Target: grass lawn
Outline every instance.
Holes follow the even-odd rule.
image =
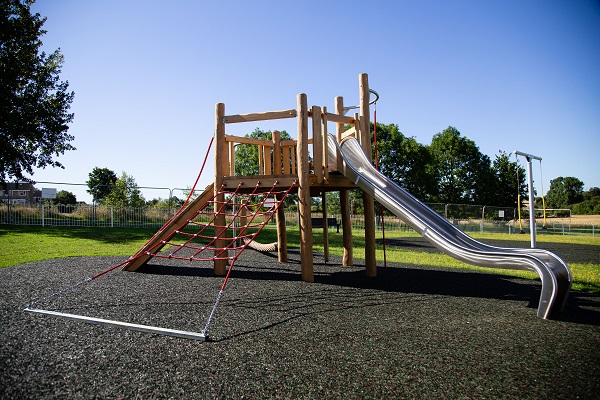
[[[156,232],[155,228],[57,227],[0,225],[0,268],[44,259],[80,256],[131,256]],[[600,238],[583,236],[538,235],[539,248],[552,248],[553,245],[562,245],[559,255],[569,264],[573,274],[573,289],[596,293],[600,293]],[[482,268],[469,265],[436,251],[386,246],[386,261],[396,263],[476,270],[521,277],[535,280],[538,276],[534,272]],[[472,234],[474,238],[491,244],[507,247],[529,247],[529,235],[487,234]],[[355,259],[364,259],[364,237],[362,231],[354,231],[353,237]],[[330,254],[342,256],[342,234],[330,232]],[[274,226],[268,226],[260,235],[259,240],[264,243],[276,241],[276,232]],[[416,233],[411,232],[388,231],[385,239],[419,238]],[[288,228],[288,246],[299,247],[299,228]],[[377,259],[380,264],[383,260],[383,246],[377,246]],[[314,245],[315,251],[323,252],[323,245]],[[321,234],[315,230],[315,241],[322,240]],[[377,237],[381,239],[381,232],[377,232]],[[588,258],[581,254],[590,254]]]
[[[125,256],[132,255],[156,232],[156,228],[122,228],[94,227],[30,226],[0,225],[0,268],[45,259],[84,256]]]

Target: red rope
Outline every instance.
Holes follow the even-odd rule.
[[[266,225],[272,218],[275,213],[283,203],[285,199],[289,193],[296,184],[295,182],[284,192],[280,200],[275,200],[276,201],[276,207],[272,207],[269,209],[270,213],[268,217],[262,224],[257,232],[253,234],[252,239],[258,235]],[[227,284],[234,266],[235,262],[243,250],[245,250],[250,244],[252,240],[249,241],[244,243],[244,245],[240,251],[232,261],[221,288],[221,292],[225,290]],[[268,194],[270,195],[264,196],[262,203],[263,207],[266,201],[273,193],[274,188],[277,184],[276,180]],[[242,227],[242,232],[246,230],[249,224],[245,224],[247,225],[243,228]],[[250,221],[251,223],[256,216],[255,212]],[[274,196],[275,199],[278,197]]]
[[[189,201],[193,194],[202,174],[208,158],[212,145],[214,141],[214,135],[210,140],[208,148],[205,155],[204,160],[195,182],[186,199],[183,204],[177,212],[157,231],[157,233],[150,238],[143,247],[144,247],[153,240],[155,236],[171,222],[187,205]],[[140,257],[146,253],[141,253],[137,257],[133,257],[117,265],[99,273],[91,277],[90,279],[93,280],[122,266]]]
[[[251,193],[243,195],[246,200],[243,200],[235,213],[226,213],[226,207],[234,203],[230,201],[216,202],[216,197],[224,193],[224,185],[210,200],[197,210],[195,214],[173,230],[173,234],[169,239],[155,243],[149,250],[97,274],[89,279],[93,280],[104,275],[140,257],[148,255],[159,258],[197,261],[231,260],[232,264],[223,283],[223,290],[227,283],[233,265],[242,252],[248,247],[249,242],[241,246],[236,245],[237,240],[248,238],[253,240],[270,220],[296,183],[285,190],[275,191],[277,181],[267,192],[258,192],[259,182]],[[239,219],[242,207],[249,210],[256,209],[247,217],[247,222],[234,238],[203,234],[206,229],[210,227],[220,230],[222,234],[233,228],[235,220]],[[231,216],[231,221],[222,227],[214,224],[216,217],[223,214]],[[281,199],[276,201],[274,206],[265,211],[260,211],[265,207],[265,203],[271,196],[282,195]],[[176,248],[168,254],[162,254],[154,253],[155,249],[166,246],[166,244]],[[210,221],[200,223],[192,220],[202,214],[211,216]],[[199,230],[194,233],[182,231],[190,224],[200,226]],[[181,256],[177,254],[184,248],[195,251],[192,256]],[[213,244],[219,239],[228,241],[224,247],[217,247]],[[197,257],[205,251],[214,251],[215,255],[208,257]],[[239,195],[240,184],[228,199],[232,200]],[[195,245],[191,242],[197,239],[208,239],[209,242]],[[253,223],[256,217],[268,216],[263,222]],[[172,239],[178,236],[187,238],[183,242],[177,243]],[[223,254],[230,250],[238,253],[233,256],[223,256]],[[245,234],[250,228],[258,228],[258,232]],[[213,207],[207,207],[211,204],[219,204],[218,210],[214,212]],[[254,197],[258,197],[262,199],[254,203],[250,200]]]

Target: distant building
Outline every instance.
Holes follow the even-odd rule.
[[[0,183],[0,203],[21,204],[33,204],[38,203],[42,200],[41,190],[37,189],[31,182],[18,182],[16,183],[7,183],[5,187]]]

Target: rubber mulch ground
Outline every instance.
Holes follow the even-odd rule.
[[[291,249],[289,263],[278,263],[275,257],[249,250],[238,260],[209,332],[211,341],[203,342],[90,324],[72,320],[22,312],[24,307],[31,301],[78,282],[124,260],[118,257],[67,258],[25,264],[0,270],[0,399],[101,398],[186,398],[195,399],[266,398],[355,399],[364,398],[597,399],[600,392],[600,297],[573,291],[564,314],[557,321],[536,318],[540,282],[489,274],[398,264],[378,268],[378,279],[366,279],[362,267],[341,268],[336,258],[326,265],[321,257],[315,256],[316,283],[301,282],[298,251]],[[38,307],[70,313],[184,330],[202,331],[223,279],[212,276],[211,266],[192,267],[187,263],[156,261],[139,272],[123,272],[118,270],[47,301]]]

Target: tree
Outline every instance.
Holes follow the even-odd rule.
[[[102,204],[107,206],[140,208],[145,206],[146,202],[139,189],[138,188],[134,178],[123,171],[121,176],[115,181],[109,194],[103,199]]]
[[[373,157],[377,154],[380,171],[389,178],[418,198],[423,201],[428,201],[435,190],[436,183],[428,167],[431,163],[432,157],[427,147],[417,142],[414,137],[406,137],[395,124],[384,125],[377,123],[377,141]]]
[[[172,196],[169,198],[164,199],[162,198],[155,198],[147,202],[146,206],[159,209],[164,209],[179,208],[183,205],[184,201],[183,199],[180,199],[176,196]]]
[[[583,193],[583,202],[579,203],[573,205],[572,210],[574,214],[600,214],[600,188],[596,187],[592,187],[587,191]]]
[[[505,207],[517,207],[519,193],[523,197],[527,194],[526,173],[525,169],[516,162],[510,160],[510,156],[505,151],[500,151],[494,160],[492,166],[492,170],[495,176],[496,184],[494,198],[492,204]]]
[[[77,204],[76,196],[71,192],[63,190],[62,190],[57,193],[55,200],[54,198],[52,203],[56,204],[67,205],[73,205]]]
[[[547,206],[550,208],[568,208],[572,205],[583,201],[583,189],[584,183],[575,177],[559,177],[550,181],[550,188],[547,193],[546,197],[547,201]]]
[[[23,173],[33,175],[33,167],[44,168],[48,166],[64,168],[62,164],[54,159],[67,151],[76,149],[69,143],[75,138],[67,133],[74,114],[68,112],[75,94],[68,91],[69,82],[60,80],[59,76],[63,62],[63,57],[59,49],[50,54],[40,51],[42,44],[40,37],[47,32],[41,29],[46,20],[38,14],[31,15],[30,7],[35,0],[0,0],[0,182],[4,183],[12,179],[29,181]]]
[[[481,153],[474,141],[462,136],[456,128],[450,126],[442,132],[435,134],[429,147],[433,161],[431,168],[438,183],[434,201],[446,203],[462,203],[489,204],[491,194],[495,191],[493,174],[489,157]]]
[[[107,168],[94,167],[88,176],[89,178],[87,182],[89,189],[86,191],[93,196],[93,202],[100,203],[112,190],[112,186],[116,183],[117,179],[115,172]]]

